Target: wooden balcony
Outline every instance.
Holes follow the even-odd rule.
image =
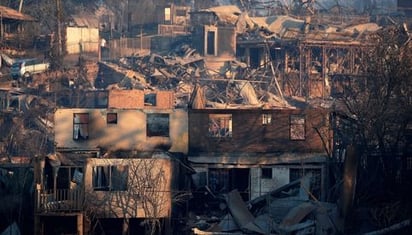
[[[83,210],[84,192],[82,189],[58,189],[56,190],[36,190],[36,196],[35,194],[36,201],[35,206],[37,214],[38,213],[65,212],[75,212]]]

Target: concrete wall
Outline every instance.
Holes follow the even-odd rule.
[[[183,110],[175,110],[169,109],[165,110],[147,109],[143,110],[101,109],[57,109],[54,116],[55,122],[55,140],[57,148],[80,149],[85,149],[106,148],[112,150],[127,150],[150,151],[160,148],[168,148],[164,146],[170,146],[169,151],[176,152],[186,153],[188,144],[188,132],[187,121],[188,123],[187,111]],[[158,113],[169,114],[169,137],[160,136],[150,137],[147,136],[147,114]],[[84,140],[77,140],[73,139],[74,125],[74,113],[85,113],[89,114],[88,134],[88,138]],[[117,113],[117,124],[107,124],[107,113]]]
[[[262,168],[252,168],[250,172],[251,181],[250,190],[251,195],[250,196],[252,200],[257,197],[265,194],[280,187],[289,183],[290,182],[289,175],[289,168],[280,166],[278,167],[269,167],[272,171],[272,178],[262,178],[261,176]]]
[[[235,183],[229,181],[237,180],[229,172],[227,184],[224,188],[229,191],[230,191],[236,188],[242,194],[247,194],[249,201],[264,195],[296,180],[291,173],[294,169],[296,174],[297,169],[304,171],[308,174],[312,170],[318,170],[320,174],[312,178],[312,183],[320,188],[310,188],[311,192],[321,199],[325,199],[325,171],[324,166],[313,164],[305,164],[301,165],[297,164],[268,165],[262,164],[258,166],[249,167],[251,165],[238,165],[235,167],[229,165],[223,166],[219,164],[217,165],[210,165],[206,166],[201,164],[197,165],[192,165],[196,173],[194,180],[196,186],[200,185],[204,182],[213,191],[215,181],[210,181],[210,175],[212,170],[221,169],[231,170],[240,169],[249,169],[248,181],[243,182],[248,186],[242,190],[236,187]],[[263,176],[262,169],[270,170],[272,174]],[[222,178],[219,178],[219,185],[222,186]],[[207,178],[201,180],[202,176]]]

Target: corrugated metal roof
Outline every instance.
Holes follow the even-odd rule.
[[[35,21],[35,17],[34,19],[33,17],[22,13],[15,10],[14,9],[3,6],[0,6],[0,13],[2,18],[18,20],[25,21]]]
[[[99,21],[95,16],[91,15],[72,15],[72,18],[76,26],[80,27],[97,28],[99,27]]]

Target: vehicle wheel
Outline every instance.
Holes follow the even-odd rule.
[[[30,73],[29,72],[25,72],[23,75],[25,79],[31,78],[30,77]]]
[[[29,72],[25,72],[23,75],[23,79],[25,83],[31,83],[31,74]]]

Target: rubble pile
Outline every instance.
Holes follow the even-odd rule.
[[[187,45],[184,45],[172,50],[168,55],[162,55],[153,53],[149,55],[124,57],[116,61],[102,62],[108,67],[124,75],[124,76],[118,79],[105,80],[103,85],[98,86],[107,89],[130,89],[153,90],[174,90],[177,98],[187,97],[197,89],[203,89],[204,98],[207,102],[203,103],[203,107],[217,107],[224,106],[228,108],[243,106],[256,107],[262,107],[268,103],[272,106],[282,107],[288,105],[285,101],[281,99],[279,91],[276,86],[276,77],[269,72],[265,68],[253,69],[248,68],[245,63],[235,60],[227,61],[218,73],[213,73],[207,68],[203,57],[199,56],[198,53]],[[98,77],[96,83],[102,82]],[[107,73],[113,74],[113,72],[104,71]]]
[[[302,178],[299,179],[247,202],[244,202],[240,194],[236,189],[222,195],[215,195],[215,201],[218,206],[210,207],[208,213],[199,214],[192,217],[192,221],[189,222],[194,234],[202,235],[205,234],[274,234],[332,234],[336,233],[336,223],[338,223],[338,213],[336,204],[334,204],[318,201],[310,192],[310,183],[312,175],[308,174]],[[208,202],[214,202],[209,199]],[[224,200],[220,200],[223,196]],[[214,209],[217,211],[210,211]]]

